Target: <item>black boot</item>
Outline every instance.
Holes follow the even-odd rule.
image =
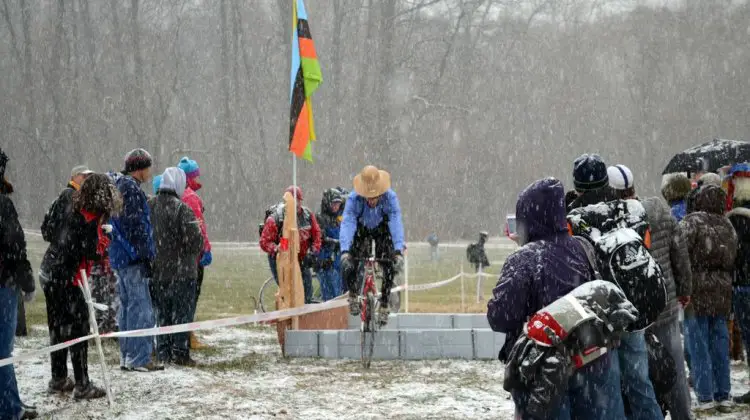
[[[735,403],[740,404],[750,404],[750,392],[748,392],[741,396],[735,397],[733,399]]]
[[[104,389],[94,386],[92,382],[89,382],[85,385],[77,385],[73,395],[75,400],[88,400],[93,399],[102,398],[107,395]]]

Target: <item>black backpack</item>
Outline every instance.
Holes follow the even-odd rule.
[[[640,318],[631,326],[631,331],[638,331],[646,328],[656,320],[667,305],[667,297],[666,281],[659,265],[647,249],[644,239],[650,237],[649,225],[645,220],[638,220],[638,215],[631,215],[630,208],[636,204],[621,200],[592,206],[570,212],[571,229],[575,235],[580,235],[593,245],[599,272],[603,278],[616,284],[622,289],[628,299],[639,310]],[[608,208],[623,218],[618,221],[617,215],[610,214],[605,218],[606,222],[599,226],[593,224],[603,213],[604,208]],[[594,215],[592,224],[587,220],[587,213]]]

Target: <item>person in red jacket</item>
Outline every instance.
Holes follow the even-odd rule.
[[[303,283],[306,303],[312,303],[312,278],[311,265],[303,263],[308,253],[315,255],[320,252],[322,242],[321,231],[314,213],[307,208],[302,206],[303,196],[301,188],[294,186],[289,186],[286,191],[296,196],[297,206],[297,220],[300,244],[300,251],[298,256],[302,273]],[[279,243],[283,234],[284,204],[280,203],[274,207],[272,213],[266,220],[261,234],[260,245],[261,249],[268,254],[269,264],[272,274],[278,284],[278,279],[276,267],[276,255],[278,251]]]
[[[187,185],[181,200],[190,207],[198,220],[203,241],[203,248],[198,263],[198,268],[197,287],[195,297],[195,308],[197,308],[197,302],[200,295],[204,274],[204,268],[208,266],[212,263],[212,259],[211,244],[208,237],[206,224],[204,214],[205,210],[202,199],[195,193],[203,187],[200,181],[200,169],[196,161],[192,160],[187,157],[183,157],[177,166],[186,173],[187,181]],[[194,332],[190,333],[190,345],[191,349],[198,349],[206,347],[199,342]]]

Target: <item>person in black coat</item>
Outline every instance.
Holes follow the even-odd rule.
[[[89,176],[78,191],[74,192],[72,210],[63,220],[57,235],[50,244],[43,258],[39,277],[46,299],[50,344],[54,345],[89,334],[90,328],[88,307],[82,291],[82,272],[89,274],[94,261],[98,260],[104,255],[110,239],[102,232],[102,223],[115,213],[120,203],[119,194],[109,178],[101,173]],[[87,361],[88,342],[83,342],[50,354],[52,376],[48,388],[49,393],[62,393],[74,391],[74,399],[89,399],[100,398],[106,395],[104,390],[93,385],[88,376]],[[75,383],[68,378],[67,364],[68,351],[73,366]]]
[[[156,247],[156,255],[154,263],[153,293],[158,325],[162,327],[193,322],[195,312],[198,272],[198,261],[203,248],[203,240],[199,222],[191,208],[180,199],[186,189],[186,174],[181,168],[169,167],[163,174],[158,192],[153,204],[152,220]],[[195,366],[195,361],[190,358],[189,332],[157,336],[157,355],[160,362],[173,362],[178,365]]]
[[[14,191],[12,186],[4,177],[8,157],[0,149],[0,359],[10,358],[12,354],[17,318],[17,302],[20,290],[23,300],[30,302],[35,296],[35,285],[32,270],[27,255],[25,237],[14,205],[8,196]],[[16,381],[13,365],[0,366],[0,418],[13,418],[30,419],[38,417],[36,411],[21,402]]]
[[[575,189],[577,193],[577,197],[566,197],[566,203],[569,199],[573,199],[567,207],[568,211],[584,207],[589,205],[612,201],[618,198],[615,193],[609,185],[609,179],[607,171],[607,167],[600,156],[596,154],[584,154],[575,160],[573,173]]]

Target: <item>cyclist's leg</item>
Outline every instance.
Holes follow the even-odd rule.
[[[381,266],[383,270],[383,282],[381,286],[381,307],[387,307],[390,297],[390,293],[393,283],[395,274],[394,270],[394,266],[391,260],[394,251],[392,238],[387,223],[384,222],[375,229],[376,251],[377,257],[388,260],[390,262],[381,262]]]
[[[367,229],[360,225],[357,229],[350,251],[350,255],[355,259],[360,259],[370,255],[369,249],[372,238]],[[350,294],[358,294],[360,290],[358,286],[359,261],[350,260],[341,262],[341,275]]]

